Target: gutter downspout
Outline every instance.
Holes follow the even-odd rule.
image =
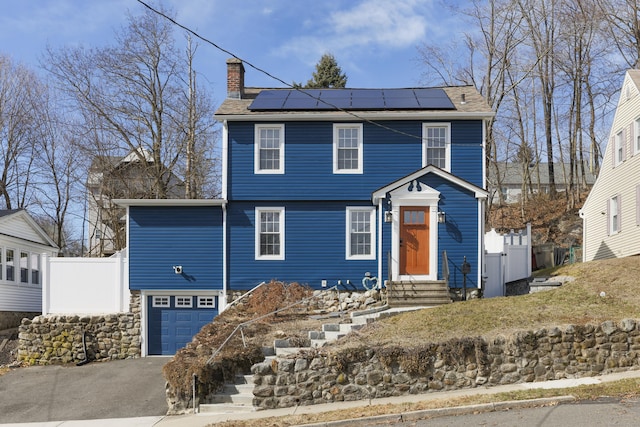
[[[382,258],[383,250],[383,219],[384,221],[383,214],[382,198],[378,202],[378,238],[378,269],[377,273],[378,281],[378,287],[381,288],[384,283],[382,276],[383,266],[383,256]]]

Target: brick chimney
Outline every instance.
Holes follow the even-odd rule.
[[[227,65],[227,98],[242,99],[244,92],[244,67],[241,60],[236,58],[231,58],[226,61]]]

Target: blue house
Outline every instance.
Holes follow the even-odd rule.
[[[129,209],[130,288],[142,292],[149,354],[165,353],[161,343],[169,342],[166,352],[170,354],[176,343],[163,330],[177,328],[178,317],[192,324],[186,336],[201,325],[195,310],[198,296],[215,295],[215,308],[224,306],[227,292],[247,290],[272,279],[306,284],[315,289],[337,285],[359,289],[366,274],[391,287],[403,284],[442,283],[451,287],[481,287],[483,257],[485,185],[485,121],[494,114],[473,86],[430,88],[384,89],[322,89],[306,90],[250,88],[244,86],[244,68],[240,60],[227,60],[227,97],[214,116],[223,124],[223,184],[221,201],[122,201]],[[191,307],[175,307],[183,296],[192,296]],[[465,259],[470,268],[464,278],[460,267]],[[180,275],[170,270],[176,265],[183,266]]]

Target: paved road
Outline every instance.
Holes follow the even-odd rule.
[[[149,357],[106,362],[96,362],[81,366],[46,366],[15,369],[0,377],[0,423],[44,422],[62,420],[78,420],[154,416],[166,414],[165,383],[161,369],[171,358],[165,357]]]
[[[398,426],[433,427],[455,427],[488,426],[495,427],[528,426],[597,427],[621,426],[628,427],[640,425],[640,400],[623,400],[608,398],[602,398],[594,402],[584,401],[568,404],[561,404],[556,406],[516,409],[478,414],[470,414],[448,417],[436,418],[415,422],[393,424]]]

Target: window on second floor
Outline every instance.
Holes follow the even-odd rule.
[[[348,207],[346,211],[346,259],[375,259],[375,209],[370,207]]]
[[[637,119],[636,119],[633,126],[634,126],[634,132],[633,151],[634,155],[640,154],[640,118],[639,118]]]
[[[363,173],[363,139],[362,132],[363,128],[362,124],[334,124],[333,149],[333,153],[334,173],[342,173],[359,174]]]
[[[621,130],[615,135],[614,140],[614,161],[613,163],[615,167],[620,164],[624,159],[624,132]]]
[[[620,232],[621,226],[620,203],[620,195],[613,196],[609,200],[608,213],[608,221],[609,235],[618,234],[616,233]]]
[[[254,172],[266,174],[284,174],[284,125],[280,124],[259,124],[255,126],[255,137]]]
[[[284,208],[279,207],[277,208],[256,208],[255,213],[256,230],[255,243],[255,258],[262,260],[284,260]]]
[[[451,168],[450,137],[450,123],[425,123],[423,126],[423,166],[432,165],[436,166],[449,172]]]

